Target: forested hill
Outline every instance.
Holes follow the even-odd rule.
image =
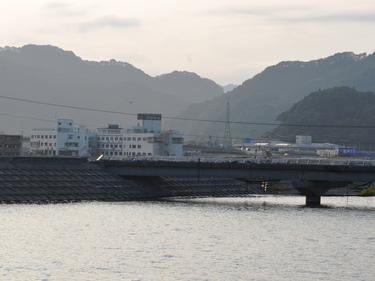
[[[112,59],[108,61],[85,61],[70,51],[66,51],[54,46],[27,45],[19,48],[13,47],[0,48],[0,94],[1,98],[0,107],[1,112],[0,131],[9,134],[19,133],[22,128],[27,135],[32,127],[47,127],[54,126],[54,118],[71,118],[76,123],[96,127],[106,126],[107,123],[120,123],[125,127],[136,125],[136,113],[160,113],[164,116],[174,116],[186,109],[189,104],[209,100],[224,93],[222,88],[213,81],[201,77],[194,73],[183,71],[176,71],[156,77],[152,77],[128,63]],[[73,109],[71,107],[99,109],[100,111]],[[51,104],[62,105],[67,107],[47,106],[41,102]],[[116,114],[111,112],[118,112],[126,114]],[[19,99],[33,101],[24,102]]]
[[[280,126],[264,134],[264,137],[274,138],[290,142],[295,140],[296,135],[311,135],[313,142],[328,142],[340,144],[345,143],[352,146],[361,146],[366,145],[366,149],[375,149],[375,95],[371,92],[359,92],[353,88],[345,87],[336,87],[328,89],[316,91],[310,94],[302,100],[296,103],[287,111],[280,114],[277,118],[281,123]]]
[[[299,101],[312,92],[321,89],[345,86],[354,87],[360,91],[375,91],[375,53],[370,55],[347,52],[336,54],[326,58],[307,62],[293,61],[286,61],[269,67],[233,90],[210,101],[192,105],[178,116],[182,118],[191,118],[205,120],[226,120],[226,111],[228,96],[230,100],[230,122],[243,122],[247,124],[231,124],[231,137],[255,137],[276,127],[269,125],[255,125],[250,123],[257,123],[276,124],[275,120],[278,115],[291,107],[294,103]],[[185,134],[202,135],[222,136],[225,128],[225,123],[200,122],[196,121],[173,121],[167,125],[172,128],[182,128]]]

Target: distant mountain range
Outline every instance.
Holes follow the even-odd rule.
[[[128,63],[114,60],[97,62],[83,60],[72,52],[52,46],[27,45],[20,48],[6,47],[0,49],[0,132],[19,133],[21,129],[26,136],[34,126],[54,127],[54,118],[72,118],[75,123],[95,127],[105,126],[109,123],[118,123],[126,128],[136,124],[136,113],[160,113],[164,116],[162,129],[175,129],[185,134],[186,138],[197,136],[220,138],[224,134],[228,97],[230,104],[229,111],[231,136],[235,138],[255,138],[277,126],[276,117],[312,92],[334,87],[348,86],[362,92],[375,92],[375,53],[370,55],[347,52],[308,62],[287,61],[268,67],[262,72],[238,86],[232,85],[221,87],[213,81],[201,77],[194,73],[179,71],[152,77]]]
[[[262,133],[277,127],[271,124],[279,124],[275,120],[278,115],[287,110],[295,103],[301,100],[312,92],[322,89],[344,86],[353,87],[359,91],[368,91],[375,92],[375,53],[370,55],[347,52],[338,54],[325,58],[307,62],[293,61],[287,61],[268,67],[262,72],[230,91],[209,101],[191,105],[178,116],[180,120],[168,120],[168,127],[183,128],[183,132],[188,135],[210,136],[220,138],[224,135],[225,122],[208,122],[203,120],[226,121],[228,97],[230,104],[229,116],[231,124],[230,129],[232,138],[258,138]],[[190,120],[185,122],[184,118]]]
[[[191,104],[206,101],[223,94],[223,88],[211,80],[202,78],[194,73],[176,71],[156,77],[152,77],[128,63],[114,60],[97,62],[83,60],[70,51],[66,51],[53,46],[26,45],[20,48],[10,47],[0,48],[0,116],[0,131],[7,133],[19,132],[21,127],[26,135],[31,128],[36,126],[51,127],[55,125],[51,122],[43,122],[43,120],[52,120],[56,118],[70,118],[79,123],[95,126],[104,126],[108,123],[120,123],[124,126],[136,125],[136,113],[160,113],[165,116],[175,116]],[[52,106],[45,104],[55,104],[67,107]],[[90,111],[91,107],[101,111]],[[116,114],[110,112],[120,112],[125,114]],[[14,99],[7,99],[3,97],[8,97]],[[34,102],[20,101],[29,100]]]

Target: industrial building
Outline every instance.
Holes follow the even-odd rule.
[[[86,129],[85,126],[73,127],[73,119],[56,119],[56,127],[52,128],[33,128],[31,132],[30,141],[30,154],[33,155],[60,156],[76,156],[83,157],[90,156],[93,148],[90,140],[95,140],[95,134]]]
[[[182,156],[182,146],[184,142],[183,136],[176,131],[172,130],[161,131],[161,124],[162,118],[161,114],[137,114],[137,120],[142,122],[142,123],[132,127],[131,129],[122,129],[119,124],[113,124],[109,123],[107,127],[97,129],[97,148],[99,155],[110,158],[119,158],[131,156],[153,156],[157,155],[162,156]]]
[[[262,151],[272,151],[284,153],[295,153],[316,155],[317,154],[321,156],[330,156],[337,155],[338,148],[342,147],[342,146],[330,143],[312,143],[312,137],[310,136],[296,135],[295,143],[291,143],[274,140],[270,141],[263,141],[253,142],[247,143],[243,145],[249,154],[254,154],[258,153]]]

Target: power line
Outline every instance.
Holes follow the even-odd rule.
[[[374,129],[375,125],[368,126],[362,125],[320,125],[314,124],[316,125],[308,124],[279,124],[275,123],[255,122],[234,121],[230,121],[229,124],[250,125],[270,126],[293,127],[299,127],[322,128],[346,128],[369,129]],[[66,108],[81,110],[97,112],[116,114],[132,116],[138,115],[133,113],[128,113],[116,111],[106,110],[91,108],[74,106],[57,104],[18,98],[4,96],[0,96],[0,98],[30,103],[51,106]],[[163,119],[179,120],[184,121],[206,122],[217,123],[226,123],[226,120],[219,120],[201,119],[189,118],[177,117],[163,116]]]

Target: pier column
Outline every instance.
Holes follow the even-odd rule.
[[[306,206],[320,206],[321,202],[321,196],[315,195],[306,195]]]
[[[334,184],[334,182],[320,181],[306,181],[302,180],[304,181],[293,181],[293,185],[301,194],[306,196],[306,206],[319,206],[321,203],[321,196],[325,194]]]

